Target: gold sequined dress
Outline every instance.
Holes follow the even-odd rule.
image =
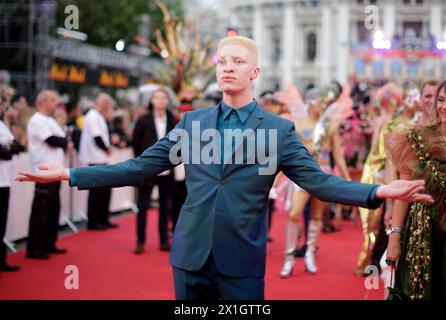
[[[408,210],[401,239],[401,254],[396,272],[395,287],[390,293],[389,298],[394,299],[427,300],[425,299],[446,300],[446,196],[446,138],[440,134],[438,127],[419,127],[405,132],[395,132],[386,136],[386,147],[392,162],[399,173],[409,175],[414,179],[422,179],[426,181],[425,192],[431,195],[435,200],[435,204],[426,204],[419,202],[411,203]]]

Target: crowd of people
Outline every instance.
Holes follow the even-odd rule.
[[[356,275],[361,276],[369,275],[369,266],[374,265],[380,270],[387,289],[385,295],[390,299],[444,299],[446,290],[444,257],[445,240],[444,179],[445,142],[442,121],[445,117],[444,90],[446,83],[436,79],[429,79],[420,84],[410,83],[400,86],[391,82],[376,86],[361,82],[352,82],[352,88],[333,82],[326,97],[319,88],[308,87],[302,99],[296,88],[290,87],[281,93],[265,93],[264,105],[267,109],[295,122],[296,132],[324,171],[331,172],[349,180],[353,179],[367,183],[386,183],[399,178],[411,180],[422,177],[427,183],[427,190],[436,200],[435,205],[388,200],[378,209],[350,208],[340,205],[330,206],[309,195],[306,191],[290,181],[283,186],[276,186],[271,192],[276,198],[277,188],[285,190],[288,201],[289,220],[286,229],[284,264],[280,274],[281,278],[290,278],[297,258],[303,257],[307,272],[317,273],[316,256],[320,231],[329,233],[339,231],[341,219],[360,219],[363,231],[363,242],[356,266]],[[397,269],[393,284],[391,274]],[[302,241],[303,230],[307,231]]]
[[[56,91],[46,90],[40,91],[31,107],[25,97],[18,95],[12,87],[6,87],[1,90],[0,117],[0,199],[1,205],[0,238],[5,237],[12,175],[12,157],[22,152],[29,152],[31,168],[34,172],[39,172],[38,166],[48,162],[63,165],[65,156],[73,156],[75,152],[81,164],[91,166],[109,163],[111,154],[115,148],[132,148],[135,156],[139,156],[144,150],[152,145],[174,127],[184,112],[194,109],[189,101],[184,101],[176,109],[168,92],[161,88],[153,92],[148,106],[136,107],[130,112],[124,108],[119,108],[115,100],[107,93],[100,93],[96,98],[94,103],[86,108],[80,104],[63,103],[61,97]],[[173,171],[166,172],[153,179],[137,186],[137,206],[140,212],[137,216],[137,243],[134,254],[143,254],[146,229],[146,212],[150,205],[153,185],[157,185],[159,189],[159,218],[160,251],[170,251],[169,232],[173,232],[174,227],[187,192],[184,181],[184,168],[176,167],[174,176]],[[67,249],[55,246],[59,229],[60,197],[60,181],[47,184],[36,183],[29,222],[26,257],[30,259],[49,259],[51,254],[65,254]],[[111,188],[90,191],[87,204],[88,230],[103,230],[119,227],[110,221],[110,206]],[[0,245],[0,271],[17,271],[20,267],[7,264],[7,249],[3,240]],[[172,230],[168,230],[170,219],[173,225]]]
[[[276,194],[284,194],[289,218],[285,232],[284,263],[279,275],[285,279],[291,277],[297,258],[303,257],[306,270],[315,275],[318,271],[316,260],[320,232],[328,233],[341,231],[342,219],[360,220],[363,232],[363,242],[356,267],[356,275],[367,276],[366,267],[373,264],[380,269],[388,287],[391,273],[397,264],[396,280],[388,298],[415,299],[445,298],[446,286],[445,246],[446,218],[444,204],[446,183],[444,170],[446,151],[446,83],[436,79],[400,85],[390,82],[378,84],[353,80],[343,86],[334,80],[327,89],[310,85],[301,92],[291,85],[278,92],[268,91],[258,96],[258,102],[264,110],[294,122],[297,135],[324,172],[334,174],[348,180],[379,184],[402,178],[407,180],[422,179],[426,181],[426,190],[435,200],[435,204],[411,203],[387,199],[379,209],[359,208],[323,202],[284,176],[278,174],[271,190],[267,208],[269,230],[273,226]],[[131,147],[136,158],[174,128],[184,113],[193,109],[192,104],[184,103],[175,109],[169,107],[169,93],[161,87],[153,92],[146,110],[132,120],[123,110],[116,110],[116,101],[105,92],[98,95],[92,108],[81,114],[77,106],[67,110],[62,107],[58,93],[49,89],[38,93],[34,107],[28,107],[25,97],[17,96],[12,88],[6,88],[1,91],[0,121],[0,239],[5,235],[11,177],[12,156],[28,150],[31,161],[31,169],[38,173],[38,166],[51,163],[63,166],[64,154],[78,153],[81,163],[86,166],[95,166],[109,163],[112,146],[119,148]],[[152,190],[156,184],[159,191],[159,250],[170,251],[170,234],[174,229],[187,194],[184,167],[178,166],[137,184],[136,254],[144,254],[146,237],[147,210],[150,206]],[[60,181],[48,183],[36,183],[30,218],[27,245],[27,257],[31,259],[48,259],[51,254],[63,254],[68,250],[56,246],[60,206],[59,192]],[[88,196],[88,230],[103,230],[119,227],[110,221],[109,205],[111,188],[91,189]],[[20,268],[6,263],[6,246],[2,243],[0,247],[0,271],[15,271]]]

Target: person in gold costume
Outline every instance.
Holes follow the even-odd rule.
[[[393,83],[388,83],[378,90],[375,95],[374,100],[381,108],[381,115],[374,121],[375,125],[372,140],[371,149],[363,168],[362,176],[360,181],[364,183],[383,183],[383,172],[386,162],[386,155],[384,143],[384,134],[387,133],[392,125],[392,117],[394,117],[396,111],[402,104],[403,93],[402,89]],[[363,233],[363,243],[358,258],[355,271],[356,275],[361,276],[365,275],[365,268],[371,264],[372,252],[378,234],[380,219],[383,213],[383,209],[379,208],[375,210],[371,210],[360,208],[359,209]]]

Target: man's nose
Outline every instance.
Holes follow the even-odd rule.
[[[234,64],[231,62],[227,62],[224,67],[224,72],[233,72],[235,68],[234,69]]]

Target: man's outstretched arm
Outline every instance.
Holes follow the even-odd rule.
[[[29,172],[21,172],[16,179],[18,181],[31,181],[43,183],[66,180],[69,181],[71,186],[77,186],[79,190],[103,187],[114,187],[131,186],[136,184],[158,174],[175,166],[170,160],[169,156],[171,149],[177,142],[169,139],[170,132],[167,136],[161,139],[147,150],[139,157],[115,164],[111,165],[101,165],[90,167],[84,167],[68,169],[60,166],[52,165],[43,165],[38,168],[44,172],[36,174]],[[185,115],[182,121],[171,131],[178,130],[183,130]]]
[[[379,207],[386,198],[393,199],[397,199],[408,202],[414,201],[433,202],[432,198],[428,195],[422,193],[424,189],[424,180],[413,181],[399,180],[394,181],[387,185],[375,185],[343,180],[336,176],[327,174],[321,171],[319,166],[309,153],[296,134],[294,130],[294,125],[291,124],[284,137],[281,150],[280,169],[293,181],[313,195],[323,201],[340,203],[350,205],[371,208],[373,209]]]

